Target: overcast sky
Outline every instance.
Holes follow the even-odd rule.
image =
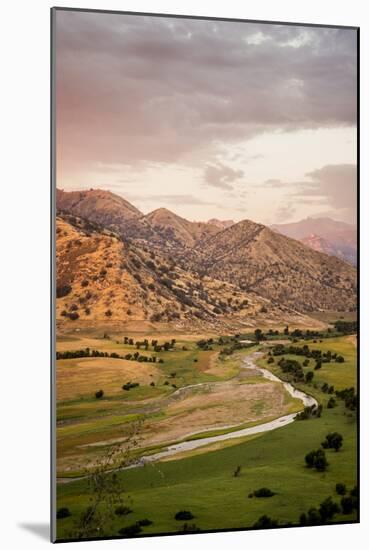
[[[213,217],[238,220],[246,218],[268,224],[295,221],[310,216],[329,216],[337,220],[356,222],[356,31],[350,30],[136,16],[56,11],[57,186],[66,190],[99,187],[122,195],[145,213],[163,206],[191,220],[206,220]]]

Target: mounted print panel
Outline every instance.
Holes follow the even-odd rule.
[[[357,271],[357,96],[358,28],[54,8],[52,12],[52,155],[53,289],[52,404],[53,420],[52,469],[52,512],[53,542],[351,523],[358,522]]]

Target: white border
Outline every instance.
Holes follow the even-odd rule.
[[[3,475],[0,499],[2,526],[1,538],[4,548],[26,548],[30,550],[48,543],[46,526],[49,520],[49,221],[49,8],[54,4],[47,0],[18,0],[1,6],[1,111],[2,167],[1,206],[1,309],[2,331],[1,378],[2,432],[1,471]],[[361,234],[362,246],[361,281],[368,281],[368,259],[364,249],[368,232],[368,186],[369,114],[367,105],[369,64],[369,19],[364,1],[354,0],[343,2],[339,0],[258,0],[253,2],[192,0],[78,1],[70,0],[63,5],[71,7],[124,10],[298,22],[361,26],[361,119],[362,123],[361,146]],[[337,549],[346,549],[353,545],[358,549],[363,548],[365,538],[369,540],[369,476],[367,472],[369,437],[368,433],[369,402],[367,398],[369,358],[365,347],[368,324],[368,291],[362,284],[361,293],[362,324],[361,328],[362,350],[361,364],[362,416],[361,456],[362,472],[362,523],[358,525],[241,533],[212,534],[197,536],[83,543],[83,549],[97,544],[99,548],[121,545],[131,548],[154,550],[169,548],[187,549],[189,544],[196,549],[208,544],[220,549],[229,544],[241,549],[246,547],[300,549],[323,548],[331,544]]]

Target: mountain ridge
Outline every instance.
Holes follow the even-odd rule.
[[[76,215],[77,209],[81,214],[81,218],[90,219],[115,233],[134,250],[148,249],[153,254],[161,257],[163,261],[176,266],[181,272],[181,279],[186,279],[185,273],[191,274],[191,279],[208,278],[237,286],[240,291],[253,294],[279,308],[283,307],[303,313],[319,310],[337,309],[343,311],[352,311],[356,305],[356,270],[343,260],[312,249],[299,241],[276,232],[264,225],[250,220],[242,220],[223,229],[205,222],[191,222],[165,208],[159,208],[145,215],[120,197],[116,200],[114,194],[101,191],[95,192],[83,192],[82,201],[78,195],[66,200],[65,191],[60,202],[65,207],[71,204],[69,214]],[[175,280],[166,275],[168,288],[176,288]],[[223,311],[214,297],[211,308]],[[91,202],[98,205],[94,211],[91,207]]]

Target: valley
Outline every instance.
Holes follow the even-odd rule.
[[[357,455],[356,268],[339,258],[316,250],[252,220],[191,222],[162,207],[145,215],[123,198],[101,190],[58,192],[56,312],[57,336],[56,367],[57,391],[57,457],[58,509],[63,517],[58,520],[58,540],[170,533],[238,529],[321,523],[355,521],[357,517],[356,476]],[[336,502],[339,510],[323,522],[320,508],[326,499]],[[324,438],[333,433],[342,438],[339,452],[325,446]],[[323,451],[323,465],[316,468],[307,455]],[[337,493],[336,485],[345,484],[347,496]]]

